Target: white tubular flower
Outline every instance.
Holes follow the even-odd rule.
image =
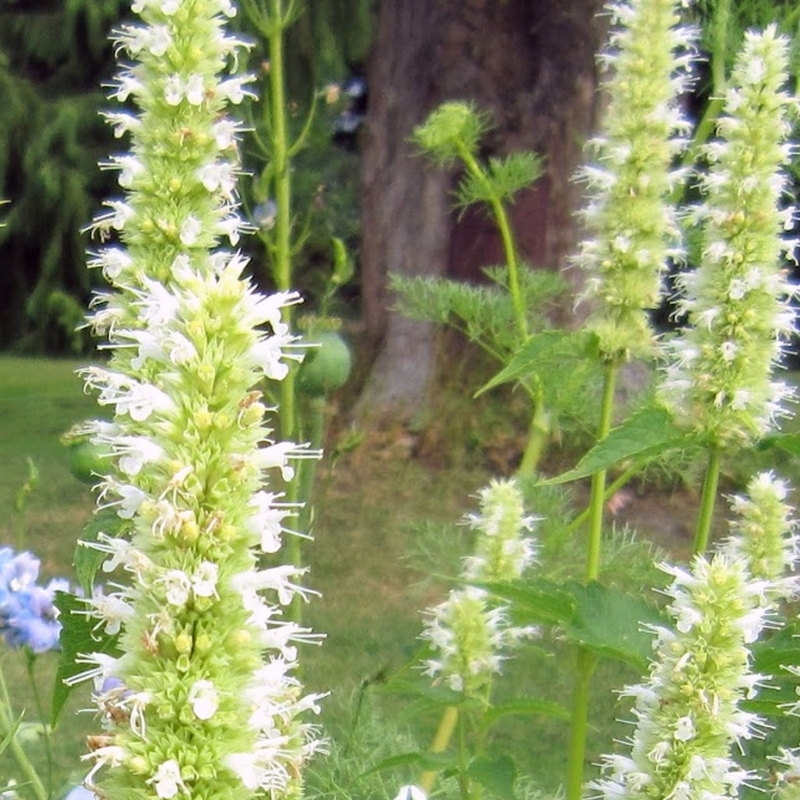
[[[660,304],[663,276],[668,259],[681,257],[680,238],[673,208],[667,198],[682,175],[670,167],[676,155],[684,146],[688,125],[681,115],[678,98],[687,85],[687,70],[694,34],[680,23],[681,0],[622,0],[607,5],[615,25],[610,48],[600,59],[610,68],[605,87],[609,100],[599,136],[589,143],[596,163],[582,171],[591,196],[583,215],[588,234],[575,263],[587,272],[585,299],[592,306],[588,324],[599,337],[601,355],[612,360],[652,354],[654,339],[647,312]]]
[[[723,115],[718,124],[719,139],[705,149],[711,168],[700,180],[706,196],[704,204],[696,211],[696,220],[704,225],[704,241],[698,269],[680,276],[681,311],[688,316],[688,327],[667,346],[670,361],[660,391],[664,403],[714,446],[745,446],[774,429],[777,419],[787,414],[782,403],[793,394],[786,384],[771,378],[794,327],[794,313],[789,301],[796,291],[788,282],[781,263],[784,250],[792,257],[796,243],[781,239],[793,211],[780,208],[787,185],[782,170],[790,158],[788,114],[797,104],[786,90],[788,43],[771,27],[761,34],[748,33],[734,69]]]
[[[226,106],[249,95],[248,78],[230,74],[244,43],[224,32],[225,20],[236,12],[229,0],[133,0],[132,9],[141,18],[116,32],[116,53],[130,62],[112,85],[112,98],[133,104],[137,110],[106,114],[118,137],[131,136],[131,152],[110,157],[104,167],[118,170],[124,197],[110,200],[92,227],[108,244],[91,255],[90,266],[100,269],[113,288],[96,301],[93,328],[107,337],[108,366],[83,370],[85,384],[114,415],[113,422],[87,425],[87,433],[108,452],[109,471],[100,484],[98,507],[113,510],[124,523],[125,539],[102,534],[87,546],[106,556],[103,571],[124,570],[132,586],[86,601],[98,628],[119,636],[121,659],[94,652],[79,658],[88,668],[69,683],[92,680],[107,743],[86,757],[94,761],[89,777],[101,797],[245,799],[261,789],[276,798],[300,796],[303,763],[319,746],[314,728],[299,720],[304,712],[317,712],[319,695],[306,695],[292,674],[299,642],[319,641],[313,633],[281,618],[281,605],[313,594],[299,584],[303,572],[293,567],[256,568],[259,553],[279,551],[285,520],[295,512],[268,486],[273,468],[291,479],[293,459],[319,456],[305,445],[273,441],[263,419],[268,412],[256,387],[264,376],[282,379],[294,340],[282,318],[282,307],[300,301],[294,291],[263,297],[244,275],[248,258],[223,248],[248,229],[236,212],[237,138],[243,127],[225,117]],[[253,682],[270,674],[269,690],[257,691]]]
[[[477,586],[461,590],[452,590],[444,602],[425,612],[425,627],[420,637],[430,643],[431,655],[425,662],[425,673],[456,691],[475,697],[489,685],[494,675],[500,673],[506,654],[523,640],[538,635],[538,629],[515,627],[509,623],[506,606],[492,603],[487,592]],[[535,546],[529,537],[523,536],[532,528],[533,518],[525,515],[522,494],[514,481],[494,481],[480,492],[481,511],[467,517],[467,523],[478,532],[474,554],[465,560],[462,578],[468,581],[484,582],[517,579],[534,559]]]
[[[750,484],[751,498],[736,498],[733,505],[741,517],[732,524],[732,536],[711,559],[696,555],[691,570],[661,565],[674,580],[665,594],[671,599],[668,609],[676,629],[656,628],[654,646],[656,654],[646,683],[625,688],[622,695],[634,698],[635,733],[628,741],[631,756],[611,755],[602,757],[604,776],[590,785],[606,800],[624,800],[649,797],[721,798],[736,797],[739,786],[754,776],[742,769],[733,756],[743,740],[762,735],[765,726],[757,716],[741,709],[741,700],[753,698],[767,677],[752,673],[750,646],[769,625],[775,601],[786,591],[784,572],[795,565],[795,543],[782,501],[785,487],[769,475],[759,475]],[[747,540],[752,533],[758,534],[755,542]]]

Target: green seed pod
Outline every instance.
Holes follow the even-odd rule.
[[[299,371],[298,384],[299,389],[308,396],[317,397],[339,388],[347,381],[352,369],[352,355],[347,344],[338,332],[328,331],[312,336],[312,340],[319,345],[309,351]]]

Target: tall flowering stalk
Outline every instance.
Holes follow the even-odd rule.
[[[492,681],[500,672],[507,653],[523,640],[538,633],[536,628],[513,626],[505,604],[493,603],[487,591],[476,585],[451,590],[446,600],[425,613],[425,628],[420,638],[429,642],[431,654],[425,663],[425,673],[440,683],[474,701],[484,710],[489,706]],[[532,537],[525,535],[532,530],[534,518],[525,514],[523,496],[516,482],[507,480],[493,481],[480,491],[480,513],[467,515],[467,523],[477,532],[474,553],[465,559],[461,577],[466,582],[482,583],[517,580],[536,559],[536,547]],[[459,712],[454,705],[445,710],[431,747],[433,753],[444,751],[459,721]],[[424,798],[431,790],[437,773],[428,770],[420,776],[417,786],[403,788],[399,797]]]
[[[679,0],[626,0],[607,4],[614,25],[608,46],[600,60],[610,71],[604,87],[609,99],[600,134],[589,143],[595,162],[581,171],[589,191],[589,201],[582,214],[588,234],[574,262],[587,273],[585,298],[592,306],[587,326],[597,334],[604,371],[604,387],[596,441],[603,441],[611,429],[618,370],[631,357],[653,355],[654,339],[647,313],[661,302],[662,277],[669,259],[681,256],[679,230],[669,197],[683,173],[671,167],[677,153],[685,147],[688,125],[681,113],[678,98],[686,86],[694,33],[681,24]],[[582,791],[590,680],[596,660],[589,652],[579,652],[579,677],[574,699],[567,793],[568,800],[578,800]],[[599,572],[606,470],[599,470],[591,479],[586,579],[596,580]]]
[[[304,695],[293,673],[297,644],[312,635],[280,615],[296,594],[308,596],[298,583],[303,570],[290,565],[258,570],[258,552],[276,553],[293,510],[261,484],[271,469],[291,478],[290,458],[313,455],[300,445],[270,439],[257,382],[285,377],[293,341],[280,311],[299,299],[289,290],[269,297],[257,293],[243,275],[247,258],[219,247],[223,238],[235,246],[245,225],[236,213],[237,125],[223,114],[228,103],[238,103],[247,92],[247,78],[234,74],[243,43],[225,32],[224,21],[236,12],[229,0],[136,0],[131,7],[141,18],[115,32],[116,49],[135,61],[118,74],[111,97],[136,107],[106,114],[118,135],[132,134],[131,152],[112,157],[105,166],[117,170],[126,198],[107,202],[109,212],[95,220],[94,232],[120,239],[101,247],[90,262],[101,269],[114,290],[97,298],[92,321],[95,331],[107,337],[110,363],[84,370],[87,389],[97,391],[99,403],[113,409],[113,421],[88,424],[87,431],[112,456],[99,490],[99,507],[115,509],[124,532],[117,538],[102,534],[90,546],[108,555],[103,569],[127,571],[131,585],[95,595],[86,605],[108,634],[119,632],[120,658],[93,652],[79,657],[88,669],[75,679],[91,679],[104,730],[90,742],[93,765],[86,781],[112,797],[243,798],[265,790],[274,798],[299,796],[301,764],[318,745],[313,729],[297,717],[305,709],[316,709],[316,697]]]
[[[688,126],[677,100],[686,87],[694,33],[680,23],[680,3],[675,0],[630,0],[607,5],[615,26],[601,61],[611,72],[604,86],[609,99],[600,134],[589,143],[595,162],[583,169],[582,176],[588,185],[589,201],[582,213],[588,234],[575,261],[587,274],[585,299],[592,304],[587,326],[598,335],[601,356],[606,365],[605,384],[597,441],[604,439],[611,427],[616,377],[620,364],[632,356],[652,355],[655,341],[647,313],[660,303],[667,260],[681,256],[679,230],[669,194],[684,174],[671,166],[676,154],[685,147]],[[593,479],[587,579],[597,578],[605,476],[602,471]]]
[[[603,757],[604,776],[591,785],[605,800],[719,798],[735,797],[740,786],[754,776],[740,768],[732,754],[733,747],[759,733],[760,719],[739,707],[742,700],[754,696],[764,677],[752,673],[749,648],[766,625],[778,599],[794,592],[795,580],[785,577],[785,567],[795,565],[796,543],[785,504],[786,486],[767,473],[757,476],[748,486],[749,497],[735,498],[734,507],[740,515],[729,541],[710,559],[696,554],[690,571],[666,565],[662,567],[674,580],[666,592],[674,628],[656,628],[655,656],[647,682],[625,689],[622,694],[635,699],[636,730],[630,740],[631,755],[610,755]]]
[[[791,255],[796,243],[782,239],[781,232],[791,223],[793,208],[780,208],[787,185],[782,169],[791,156],[789,112],[796,108],[796,101],[787,91],[788,42],[771,27],[762,33],[748,33],[736,62],[725,100],[725,111],[718,123],[719,139],[703,148],[711,166],[700,182],[707,198],[695,215],[704,228],[704,243],[698,270],[684,273],[678,281],[683,294],[679,309],[688,316],[688,327],[668,346],[671,359],[661,390],[666,403],[707,442],[710,455],[700,520],[695,541],[696,553],[706,548],[722,451],[748,445],[775,427],[777,418],[785,414],[781,403],[792,394],[787,384],[771,377],[794,326],[794,314],[788,301],[794,292],[780,263],[784,250]]]
[[[654,338],[647,312],[660,304],[662,295],[662,279],[668,259],[682,256],[678,226],[669,195],[684,173],[671,167],[674,157],[684,148],[689,127],[677,100],[687,87],[694,32],[680,24],[680,3],[673,0],[630,0],[606,6],[616,26],[600,61],[611,71],[604,87],[609,99],[600,134],[588,143],[595,162],[581,171],[589,190],[589,202],[582,214],[589,236],[583,241],[576,263],[587,272],[585,299],[593,305],[587,325],[598,335],[603,358],[613,360],[653,354]]]

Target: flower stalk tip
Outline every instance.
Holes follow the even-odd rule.
[[[787,414],[784,403],[794,394],[788,385],[772,377],[794,328],[795,314],[789,302],[797,290],[789,284],[781,263],[784,253],[793,258],[797,242],[783,238],[783,231],[791,225],[795,209],[783,206],[787,183],[783,170],[791,155],[789,118],[798,105],[787,89],[788,42],[771,26],[762,33],[748,32],[734,68],[718,127],[719,139],[704,147],[711,168],[700,180],[706,201],[694,211],[694,220],[703,224],[704,238],[699,268],[679,275],[679,313],[688,316],[689,327],[667,344],[670,360],[660,392],[666,404],[714,446],[747,445],[775,428],[778,420]]]
[[[680,23],[680,3],[675,0],[628,0],[607,5],[616,26],[610,37],[610,47],[601,56],[601,62],[612,70],[605,84],[609,100],[600,134],[589,143],[595,160],[580,173],[589,190],[589,201],[582,214],[588,234],[574,262],[588,273],[584,298],[592,305],[588,325],[598,335],[601,352],[606,359],[617,360],[652,354],[654,339],[647,313],[661,301],[662,278],[668,259],[682,258],[679,230],[669,195],[684,174],[670,166],[676,155],[685,147],[688,124],[681,113],[678,97],[687,86],[694,33]]]

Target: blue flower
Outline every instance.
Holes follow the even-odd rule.
[[[69,591],[68,581],[61,579],[53,579],[44,587],[37,584],[40,561],[28,552],[16,554],[8,547],[0,548],[0,632],[11,647],[27,647],[36,654],[58,648],[59,634],[61,628],[53,602],[56,591]]]

